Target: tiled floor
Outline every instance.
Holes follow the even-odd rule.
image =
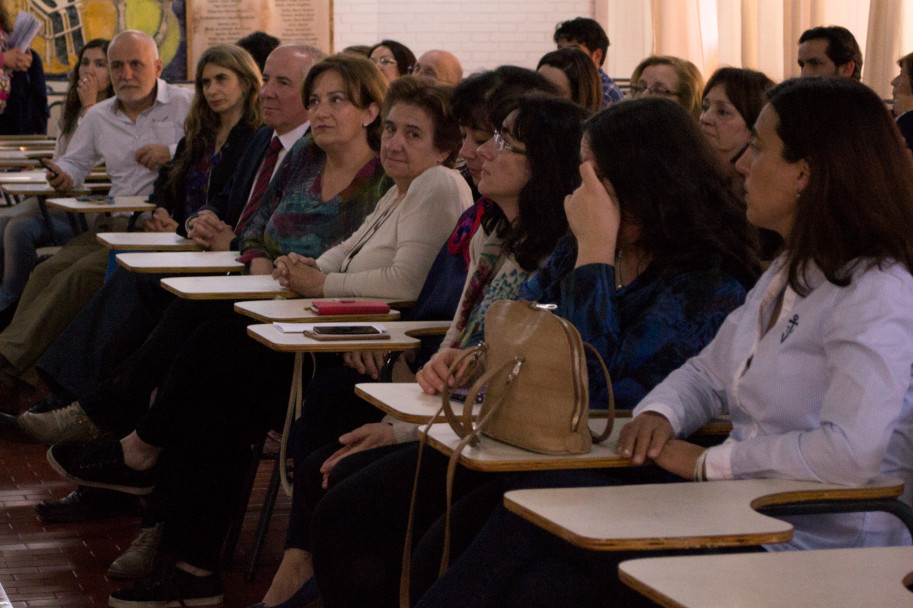
[[[80,524],[50,524],[41,522],[31,507],[44,498],[65,496],[74,486],[56,475],[47,464],[44,447],[28,443],[16,431],[0,428],[0,581],[14,608],[31,608],[57,606],[106,606],[109,593],[123,584],[104,576],[109,563],[129,545],[137,530],[138,518],[124,518]],[[272,461],[264,461],[260,468],[233,565],[223,575],[227,608],[245,607],[261,598],[280,559],[290,501],[281,492],[255,578],[249,582],[244,580],[243,572],[272,465]]]

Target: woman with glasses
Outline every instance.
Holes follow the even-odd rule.
[[[623,428],[616,450],[638,467],[650,459],[656,466],[628,469],[630,476],[656,471],[693,481],[776,478],[861,486],[880,477],[901,478],[907,489],[903,501],[910,503],[913,453],[909,439],[913,422],[913,389],[909,372],[913,363],[913,317],[909,304],[913,295],[913,163],[882,102],[869,88],[848,78],[793,79],[775,87],[755,123],[751,145],[736,165],[744,177],[749,221],[782,234],[786,248],[747,296],[745,304],[730,314],[711,343],[651,391],[637,406],[634,419]],[[655,606],[617,579],[618,561],[651,555],[645,552],[617,554],[579,549],[499,506],[477,538],[418,606],[574,606]],[[882,512],[790,516],[795,533],[789,542],[750,549],[775,551],[909,545],[910,535],[898,519]],[[708,448],[681,439],[724,410],[732,415],[733,429],[725,443]],[[572,473],[550,487],[612,485],[621,482],[611,470]]]
[[[632,73],[630,93],[633,99],[649,96],[661,97],[672,100],[682,106],[695,120],[699,119],[702,110],[701,103],[703,80],[701,73],[694,64],[689,61],[671,56],[654,55],[643,60]]]
[[[282,562],[262,602],[251,608],[302,606],[316,597],[311,553],[311,517],[315,506],[326,491],[322,479],[332,471],[337,479],[366,465],[384,453],[398,449],[397,437],[410,435],[412,424],[397,428],[390,417],[353,394],[356,383],[377,380],[386,353],[351,353],[344,355],[345,366],[322,366],[304,392],[301,417],[294,424],[291,432],[295,473],[292,509]],[[458,307],[468,272],[472,272],[480,234],[492,228],[484,220],[494,203],[482,196],[462,217],[432,266],[415,306],[408,314],[414,320],[452,318]],[[546,80],[532,71],[511,66],[472,76],[455,87],[452,99],[454,112],[464,137],[460,153],[474,181],[481,180],[482,158],[477,154],[478,148],[493,137],[485,107],[490,97],[502,98],[549,87]],[[421,366],[441,343],[438,337],[429,340],[415,356],[417,361],[408,363],[411,370]]]
[[[582,204],[578,196],[566,199],[565,208],[573,235],[560,240],[551,256],[520,291],[517,297],[558,304],[557,313],[575,323],[583,337],[601,352],[609,364],[619,406],[631,408],[656,382],[707,343],[728,312],[739,305],[759,270],[750,232],[728,175],[720,169],[688,116],[673,104],[655,99],[613,106],[618,125],[638,125],[648,120],[655,131],[685,132],[671,139],[644,137],[644,131],[598,128],[580,151],[587,160],[612,156],[610,172],[599,171],[602,181],[581,168],[586,180],[600,185],[621,172],[619,197],[630,201],[628,209],[620,213],[607,194]],[[396,595],[402,544],[418,448],[414,443],[338,483],[318,505],[313,520],[315,568],[326,606],[383,605]],[[481,150],[486,160],[481,184],[494,200],[513,183],[508,167],[520,165],[532,155],[543,154],[540,139],[529,138],[532,130],[553,138],[553,124],[539,124],[540,117],[522,102],[518,108],[506,114],[494,139]],[[422,556],[413,560],[416,589],[428,587],[435,577],[438,523],[431,527],[443,510],[446,459],[427,450],[423,456],[415,533]],[[455,547],[464,547],[500,498],[501,476],[482,475],[460,468],[454,493],[459,513],[454,529]],[[448,347],[438,352],[416,377],[423,389],[432,394],[441,390],[449,367],[460,351]],[[603,378],[591,362],[591,405],[604,407],[607,396]],[[366,562],[390,574],[386,580],[365,581],[351,565]],[[366,513],[357,497],[376,495],[382,485],[386,499],[371,513]],[[630,154],[647,142],[662,141],[675,151],[658,155],[651,142],[649,152]],[[684,167],[667,159],[685,149],[696,160]],[[644,167],[661,171],[655,180],[642,180]],[[344,528],[354,532],[343,541],[337,537]],[[654,208],[661,202],[669,207],[662,213]],[[601,113],[590,124],[600,124]]]
[[[384,40],[370,48],[369,57],[378,67],[389,83],[400,77],[411,73],[416,58],[409,48],[399,42],[391,40]]]

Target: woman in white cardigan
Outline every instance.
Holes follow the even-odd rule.
[[[439,87],[431,87],[411,77],[404,77],[392,83],[385,100],[383,129],[380,156],[385,171],[395,184],[380,200],[373,211],[350,237],[315,260],[292,253],[277,259],[274,275],[281,283],[305,297],[371,296],[414,300],[420,291],[437,251],[449,235],[458,218],[472,203],[471,191],[464,178],[451,168],[460,145],[460,132],[450,113],[446,90]],[[311,116],[312,129],[320,129],[323,123]]]

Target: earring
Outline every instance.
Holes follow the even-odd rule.
[[[364,123],[363,122],[362,127],[366,129],[370,124],[371,123]]]

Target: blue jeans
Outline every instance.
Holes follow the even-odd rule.
[[[73,233],[65,214],[57,213],[51,215],[54,234],[50,232],[42,216],[36,199],[28,199],[17,205],[0,210],[0,234],[2,234],[2,248],[3,274],[0,286],[0,310],[6,309],[19,299],[31,273],[37,262],[37,248],[54,244],[55,233],[61,243],[72,239]]]

